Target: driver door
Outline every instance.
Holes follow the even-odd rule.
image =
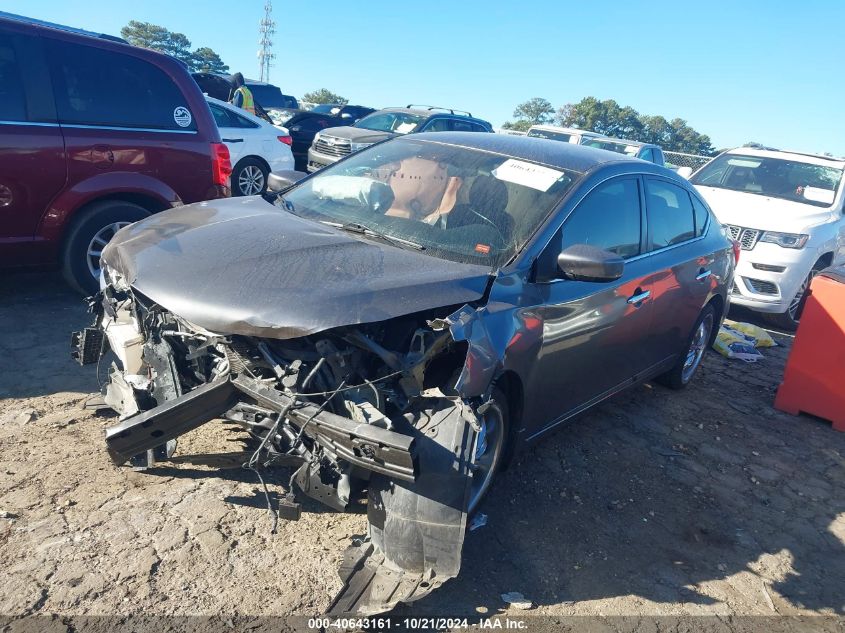
[[[536,282],[534,290],[542,302],[533,309],[543,326],[542,343],[528,381],[538,406],[537,427],[541,432],[633,382],[636,376],[646,370],[651,358],[647,353],[653,309],[648,258],[643,258],[645,229],[640,178],[622,177],[606,181],[591,191],[570,214],[538,262],[538,270],[547,270],[552,279]],[[613,252],[626,259],[622,278],[609,282],[591,282],[566,279],[556,270],[557,255],[564,249],[575,244],[587,244]]]

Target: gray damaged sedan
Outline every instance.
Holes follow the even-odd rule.
[[[291,488],[282,498],[280,512],[288,520],[299,517],[298,495],[308,495],[341,512],[366,505],[370,535],[350,545],[340,570],[344,586],[332,604],[334,613],[374,614],[422,597],[459,572],[467,517],[480,506],[496,472],[523,446],[626,387],[653,377],[675,389],[690,382],[726,311],[736,252],[707,206],[687,181],[660,167],[614,153],[540,139],[469,133],[425,133],[377,144],[295,184],[281,195],[220,200],[168,210],[120,230],[103,252],[103,290],[90,301],[97,322],[75,335],[75,354],[81,362],[98,362],[108,348],[114,356],[103,398],[121,417],[105,434],[113,463],[150,466],[169,457],[173,438],[217,418],[239,423],[256,439],[246,465],[292,467]]]

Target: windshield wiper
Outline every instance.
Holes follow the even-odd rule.
[[[283,207],[289,212],[295,215],[298,215],[295,210],[294,204],[283,196],[281,192],[277,193],[274,201],[274,205]]]
[[[321,220],[319,223],[349,232],[376,238],[400,245],[415,249],[421,251],[427,247],[409,240],[389,235],[372,229],[358,223],[341,223]]]

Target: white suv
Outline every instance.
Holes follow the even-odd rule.
[[[810,281],[817,272],[832,264],[845,262],[845,218],[843,214],[843,174],[845,159],[773,150],[738,148],[723,153],[693,175],[691,180],[733,238],[740,243],[742,253],[736,270],[731,302],[768,314],[771,320],[782,327],[793,329],[797,326]]]

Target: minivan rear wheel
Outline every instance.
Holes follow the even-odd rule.
[[[128,201],[109,200],[92,203],[80,211],[67,234],[65,240],[61,260],[62,271],[69,284],[86,295],[92,295],[99,290],[100,256],[102,250],[117,230],[127,225],[147,217],[150,213],[142,207]]]
[[[702,311],[688,339],[686,347],[673,368],[657,377],[656,381],[672,389],[682,389],[691,381],[699,367],[707,348],[710,344],[715,323],[715,311],[712,305],[707,305]]]

